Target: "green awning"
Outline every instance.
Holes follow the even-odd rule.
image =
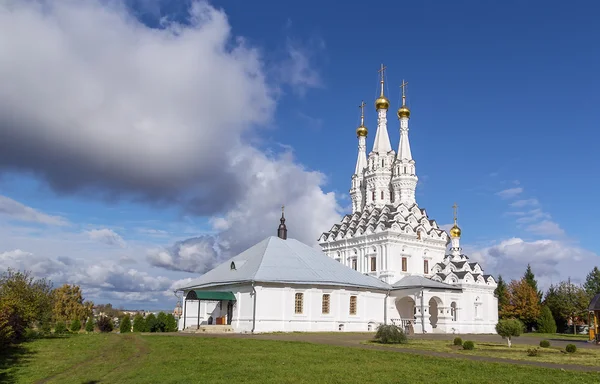
[[[236,301],[235,295],[231,291],[227,292],[213,291],[192,290],[187,293],[186,300],[206,300],[219,301],[223,300]]]

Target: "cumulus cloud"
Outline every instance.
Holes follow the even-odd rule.
[[[108,245],[121,247],[125,247],[126,244],[122,237],[111,229],[104,228],[102,229],[94,229],[86,232],[90,239],[96,241],[101,242]]]
[[[579,283],[583,282],[586,273],[600,261],[600,257],[594,253],[567,242],[552,240],[526,241],[520,238],[511,238],[503,241],[498,244],[483,249],[470,251],[470,258],[481,263],[486,272],[493,273],[496,277],[500,274],[506,279],[519,279],[524,274],[527,264],[530,264],[541,286],[545,289],[551,284],[571,277],[574,282]]]
[[[551,236],[549,237],[561,236],[565,234],[565,232],[557,223],[550,220],[544,220],[544,221],[537,223],[529,225],[526,229],[530,232],[543,236]]]
[[[523,188],[519,187],[514,187],[516,188],[511,188],[500,191],[496,193],[499,196],[504,199],[513,198],[517,196],[523,192]]]
[[[6,216],[10,219],[21,221],[53,225],[67,225],[68,221],[62,217],[58,216],[54,216],[43,213],[16,201],[8,197],[0,195],[0,214]]]
[[[287,57],[268,68],[260,55],[261,49],[250,45],[241,37],[232,35],[226,14],[204,2],[194,2],[182,23],[164,17],[160,28],[151,28],[137,20],[120,1],[10,1],[0,2],[0,133],[0,170],[26,171],[38,176],[58,193],[118,199],[127,198],[179,207],[187,214],[209,218],[215,235],[190,239],[162,249],[150,250],[145,257],[149,265],[130,270],[118,265],[118,260],[134,261],[123,239],[111,229],[95,229],[83,235],[116,246],[109,261],[96,254],[68,265],[55,255],[42,257],[43,249],[33,255],[61,281],[83,284],[96,295],[142,299],[142,291],[167,289],[182,276],[170,271],[201,273],[217,262],[276,232],[280,205],[285,204],[290,236],[315,246],[318,233],[340,218],[340,210],[335,194],[322,192],[327,180],[321,173],[306,169],[295,161],[292,150],[264,153],[251,146],[246,137],[272,121],[280,88],[289,86],[302,92],[321,85],[321,78],[312,65],[314,53],[325,46],[287,40]],[[68,255],[78,254],[75,246]],[[164,273],[167,277],[152,277]]]

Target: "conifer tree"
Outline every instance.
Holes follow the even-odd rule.
[[[585,289],[590,298],[597,294],[600,294],[600,270],[596,265],[591,272],[587,275],[586,280],[584,284]]]
[[[120,329],[119,329],[121,334],[126,333],[130,333],[132,328],[131,320],[129,315],[126,315],[122,320],[120,324]]]
[[[501,275],[500,276],[499,274],[497,283],[497,287],[494,292],[494,293],[498,299],[498,311],[501,318],[503,318],[502,315],[504,313],[504,309],[508,301],[507,292],[507,288],[506,284]]]
[[[86,323],[85,328],[86,332],[93,332],[94,330],[94,322],[92,317],[89,317]]]
[[[530,264],[528,264],[527,267],[526,271],[523,278],[524,278],[527,283],[528,284],[533,288],[539,298],[539,302],[541,303],[543,295],[542,291],[538,290],[537,281],[536,281],[534,273],[532,271]]]
[[[542,308],[540,317],[538,321],[538,327],[537,331],[541,333],[548,333],[552,334],[557,332],[557,326],[554,318],[552,313],[550,309],[546,304]]]
[[[133,332],[146,332],[146,324],[145,320],[142,315],[138,313],[134,316],[133,325]]]

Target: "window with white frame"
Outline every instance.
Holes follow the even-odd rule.
[[[298,314],[302,314],[303,312],[303,293],[296,293],[295,296],[295,313]]]

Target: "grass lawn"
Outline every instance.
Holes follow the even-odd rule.
[[[23,344],[16,352],[13,359],[7,360],[5,355],[0,358],[0,382],[19,383],[163,383],[201,382],[214,384],[223,383],[295,383],[421,383],[425,381],[440,383],[591,383],[600,381],[600,374],[554,370],[532,367],[438,358],[373,350],[294,342],[225,338],[211,338],[149,335],[82,334],[58,339],[42,339]]]
[[[530,336],[537,337],[545,339],[555,339],[574,340],[572,339],[579,340],[587,340],[589,339],[589,335],[585,334],[576,334],[578,335],[570,334],[554,333],[556,334],[538,333],[532,332],[530,333],[525,333],[521,335],[526,336]]]
[[[564,353],[564,348],[555,347],[545,348],[539,348],[540,354],[534,357],[527,355],[527,350],[536,346],[514,344],[518,342],[518,338],[514,338],[512,347],[509,348],[506,343],[475,342],[475,350],[463,350],[462,347],[453,345],[452,341],[442,340],[433,340],[409,339],[408,344],[390,344],[385,346],[393,348],[417,349],[459,354],[462,355],[474,355],[508,359],[545,362],[549,363],[600,366],[600,348],[578,348],[576,352],[571,354]],[[369,341],[364,344],[370,344],[383,345]]]

